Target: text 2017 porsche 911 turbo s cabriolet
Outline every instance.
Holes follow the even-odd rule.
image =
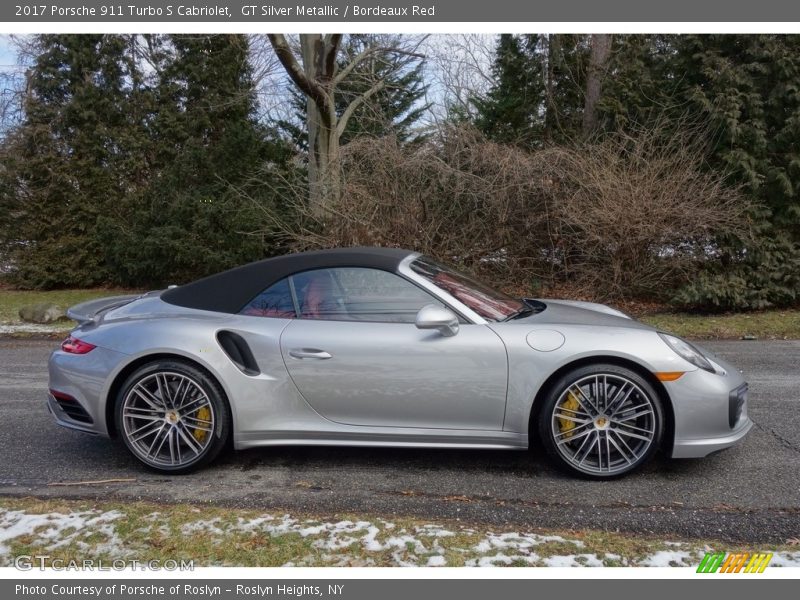
[[[421,254],[398,249],[349,248],[295,254],[256,262],[164,291],[90,301],[71,308],[68,314],[80,324],[51,356],[48,405],[58,424],[89,433],[119,437],[139,461],[162,472],[182,473],[210,462],[229,441],[238,449],[280,444],[302,444],[509,449],[526,449],[537,436],[558,465],[576,474],[596,478],[618,477],[642,466],[660,448],[673,457],[701,457],[738,443],[753,426],[747,415],[747,385],[736,368],[681,339],[649,327],[609,307],[592,303],[511,298]]]

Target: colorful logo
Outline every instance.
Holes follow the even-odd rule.
[[[737,553],[715,552],[710,552],[705,554],[697,569],[697,573],[763,573],[769,564],[773,555],[772,553],[764,553],[760,552],[752,553],[743,552]]]

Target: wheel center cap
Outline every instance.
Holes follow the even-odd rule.
[[[168,422],[172,424],[176,424],[180,419],[179,414],[175,411],[170,411],[166,413],[165,418]]]
[[[609,421],[607,417],[600,415],[602,416],[598,416],[595,420],[595,424],[596,428],[600,429],[604,429],[608,427],[609,423]]]

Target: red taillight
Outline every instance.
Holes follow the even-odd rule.
[[[96,346],[81,340],[72,336],[70,336],[62,342],[61,347],[62,351],[73,354],[85,354],[93,350]]]

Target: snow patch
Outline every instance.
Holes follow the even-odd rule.
[[[309,540],[314,551],[301,558],[296,557],[285,566],[370,566],[387,563],[396,566],[418,566],[443,567],[449,565],[445,553],[463,556],[466,566],[483,567],[518,565],[561,567],[601,567],[607,562],[646,567],[696,567],[703,553],[703,548],[685,542],[663,541],[663,550],[655,551],[640,560],[614,553],[593,554],[580,550],[586,546],[583,540],[521,532],[484,532],[453,526],[451,530],[434,523],[406,527],[378,519],[374,521],[337,521],[299,520],[287,515],[264,514],[251,518],[232,518],[220,517],[187,521],[177,528],[179,536],[208,535],[213,543],[219,543],[232,534],[268,535],[273,536],[296,535]],[[122,540],[118,533],[118,522],[126,516],[123,512],[92,510],[63,513],[30,514],[24,511],[0,509],[0,566],[10,564],[10,543],[22,537],[45,551],[71,547],[89,556],[136,557],[149,550]],[[165,514],[153,512],[144,516],[137,532],[141,535],[165,536],[174,534]],[[800,567],[800,551],[775,553],[770,564],[775,567]],[[569,553],[542,557],[555,549],[546,544],[565,544]],[[456,545],[459,536],[471,535],[472,543]]]
[[[584,542],[577,540],[567,540],[560,536],[552,536],[533,534],[521,534],[516,532],[497,534],[489,532],[486,537],[473,548],[476,552],[485,553],[497,549],[511,549],[519,551],[524,551],[537,546],[548,543],[569,543],[580,549],[585,546]]]
[[[455,536],[455,533],[451,531],[434,524],[427,524],[415,527],[415,532],[419,535],[429,537],[451,537]]]
[[[97,546],[103,551],[120,555],[126,554],[117,535],[112,522],[125,516],[120,511],[86,511],[65,514],[61,513],[29,514],[22,511],[8,511],[0,508],[0,556],[6,555],[11,551],[5,543],[24,536],[32,536],[34,543],[46,544],[46,550],[54,550],[74,543],[81,544],[81,538],[98,533],[106,538],[106,542]]]
[[[43,335],[62,335],[67,332],[71,328],[70,324],[60,328],[52,325],[42,324],[18,324],[0,323],[0,334],[33,333]]]
[[[800,552],[784,552],[782,553],[775,553],[772,558],[768,566],[785,567],[800,567]]]
[[[687,566],[696,566],[697,562],[696,558],[691,553],[684,551],[659,551],[637,562],[637,566],[654,567]]]

